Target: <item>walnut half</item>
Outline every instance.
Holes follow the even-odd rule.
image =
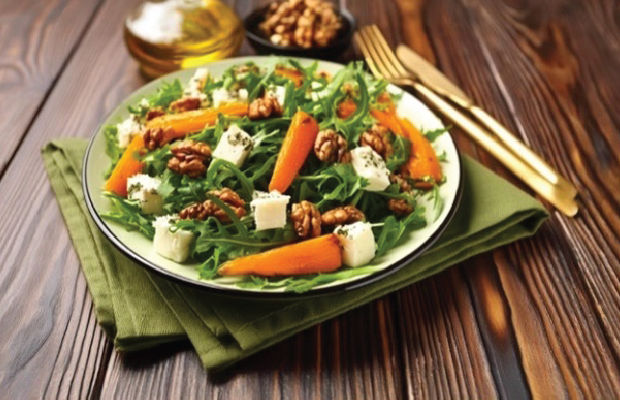
[[[303,200],[299,203],[293,203],[290,217],[293,223],[294,230],[300,238],[305,239],[319,236],[321,233],[321,214],[313,203],[305,200]]]

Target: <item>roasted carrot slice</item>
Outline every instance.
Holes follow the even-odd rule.
[[[346,99],[340,102],[337,106],[337,113],[338,117],[342,119],[346,119],[348,118],[356,112],[357,106],[355,102],[349,97],[346,98]]]
[[[319,128],[318,124],[313,117],[302,111],[298,111],[293,117],[279,152],[272,177],[269,186],[269,190],[278,190],[281,194],[286,191],[298,173],[313,147]]]
[[[416,181],[415,187],[426,189],[430,188],[436,183],[442,181],[442,173],[439,161],[435,151],[427,137],[422,134],[408,119],[400,119],[399,121],[403,131],[407,136],[411,143],[411,147],[410,158],[404,166],[412,179]]]
[[[147,122],[146,129],[160,128],[164,128],[165,134],[163,143],[169,142],[175,139],[183,137],[190,133],[200,131],[206,126],[214,124],[217,120],[218,115],[221,114],[228,116],[236,116],[241,117],[247,115],[248,109],[248,104],[244,102],[231,102],[215,108],[189,111],[176,114],[164,115],[153,119]]]
[[[108,191],[124,197],[127,196],[127,179],[132,176],[141,172],[143,167],[143,162],[139,160],[140,153],[144,151],[144,142],[142,134],[137,134],[132,140],[122,155],[112,172],[106,184],[105,189]]]
[[[300,87],[303,83],[304,75],[300,70],[293,68],[289,68],[281,66],[277,66],[275,70],[276,75],[279,75],[293,81],[296,87]]]
[[[401,136],[405,136],[401,125],[395,113],[388,110],[380,110],[372,109],[370,112],[373,117],[377,120],[379,124],[384,126],[394,133]]]
[[[299,275],[329,272],[336,270],[342,265],[342,257],[340,243],[338,237],[333,233],[297,243],[287,245],[260,253],[239,258],[226,262],[219,268],[218,273],[223,276],[240,275],[281,276]]]

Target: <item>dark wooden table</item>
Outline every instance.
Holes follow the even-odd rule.
[[[551,210],[551,217],[536,236],[477,257],[436,276],[315,327],[246,360],[225,374],[208,375],[187,343],[125,356],[116,352],[96,322],[85,281],[42,166],[39,150],[48,140],[61,136],[89,137],[108,112],[130,92],[144,84],[120,37],[123,17],[138,0],[25,0],[0,2],[0,302],[0,398],[194,398],[399,398],[403,397],[462,398],[619,398],[620,392],[620,3],[612,0],[519,0],[347,1],[347,6],[362,24],[377,22],[394,45],[404,41],[434,62],[489,112],[496,116],[576,184],[581,196],[581,211],[574,220]],[[455,129],[453,134],[461,150],[477,158],[508,179],[515,181],[502,167]],[[249,11],[247,2],[233,4],[242,16]]]

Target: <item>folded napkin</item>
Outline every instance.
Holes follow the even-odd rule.
[[[93,300],[96,318],[121,351],[144,349],[162,343],[189,338],[206,369],[220,369],[309,327],[443,270],[472,256],[533,234],[547,217],[547,213],[539,202],[466,156],[462,159],[465,185],[460,208],[440,240],[429,250],[409,265],[382,280],[350,292],[325,295],[306,300],[302,299],[251,301],[212,294],[165,279],[132,262],[115,249],[99,231],[89,215],[84,202],[80,179],[82,160],[86,145],[84,139],[59,139],[48,144],[42,151],[49,178],[82,266]]]

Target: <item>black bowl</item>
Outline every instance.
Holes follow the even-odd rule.
[[[346,10],[338,10],[342,20],[342,25],[335,39],[330,45],[323,47],[304,48],[296,46],[280,46],[274,44],[260,32],[259,25],[264,19],[268,7],[264,7],[255,10],[244,19],[244,26],[246,31],[246,35],[251,45],[258,54],[273,54],[300,57],[326,59],[335,59],[342,55],[349,46],[356,27],[356,22],[352,15]]]

